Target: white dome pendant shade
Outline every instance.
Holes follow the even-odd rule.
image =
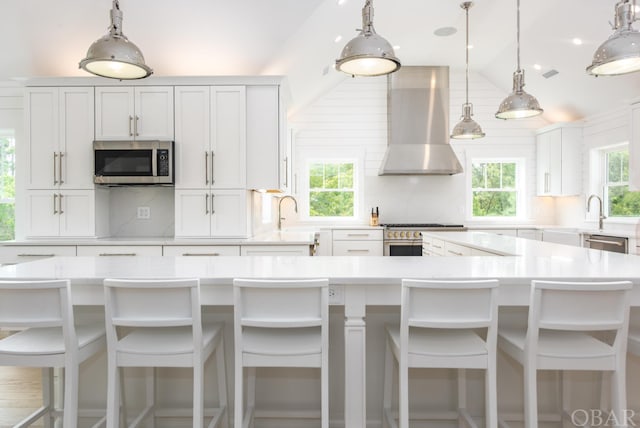
[[[469,8],[473,7],[473,2],[468,1],[461,4],[461,7],[466,11],[466,42],[465,46],[466,56],[466,100],[463,109],[461,120],[453,129],[451,136],[454,139],[475,139],[484,137],[485,135],[480,126],[476,121],[472,119],[473,113],[473,107],[471,103],[469,103],[469,24]]]
[[[340,57],[336,62],[336,68],[345,73],[354,76],[378,76],[388,74],[397,71],[401,66],[400,60],[395,55],[394,49],[388,41],[376,33],[373,24],[373,12],[372,0],[366,0],[365,5],[362,10],[363,27],[360,31],[360,34],[347,43],[343,49]]]
[[[520,0],[517,0],[517,69],[513,74],[513,92],[506,98],[501,103],[495,117],[501,119],[519,119],[532,117],[540,114],[544,111],[540,106],[536,98],[524,91],[524,71],[520,66]]]
[[[122,32],[122,25],[123,15],[120,9],[118,0],[113,0],[113,7],[110,14],[111,18],[111,24],[109,33],[94,42],[88,50],[87,57],[80,61],[79,67],[97,76],[118,79],[139,79],[148,77],[153,73],[152,69],[146,65],[141,51],[134,43],[130,42]]]
[[[587,73],[597,76],[602,75],[618,75],[630,73],[640,70],[640,33],[631,26],[636,19],[634,1],[626,0],[618,2],[615,7],[615,18],[614,33],[595,51],[592,64],[586,68]]]

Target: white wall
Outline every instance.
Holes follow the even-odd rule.
[[[301,149],[312,147],[323,147],[337,153],[358,148],[364,151],[365,162],[364,181],[364,201],[360,214],[359,223],[366,223],[371,207],[380,207],[380,222],[438,222],[471,224],[466,205],[466,173],[450,176],[378,176],[377,173],[387,145],[386,77],[347,79],[325,95],[290,118],[289,123],[294,139],[294,164],[298,181],[302,176],[300,161],[296,162]],[[525,222],[546,224],[555,222],[553,205],[548,198],[535,198],[535,130],[547,124],[542,118],[514,121],[502,121],[494,118],[494,114],[499,104],[506,95],[481,76],[476,74],[470,74],[470,100],[474,105],[474,117],[488,136],[482,139],[464,143],[453,141],[452,145],[465,169],[467,159],[474,157],[507,156],[524,158],[527,181],[527,213]],[[452,71],[450,75],[450,129],[458,122],[465,93],[464,72]]]

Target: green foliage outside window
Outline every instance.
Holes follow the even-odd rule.
[[[4,137],[0,137],[0,240],[9,240],[14,239],[15,235],[15,154],[15,147],[13,138]]]
[[[608,152],[606,158],[607,169],[606,180],[606,186],[608,213],[609,217],[636,217],[640,216],[640,192],[633,192],[628,190],[629,170],[629,154],[627,149]]]
[[[354,187],[354,162],[314,162],[309,165],[309,215],[312,217],[354,217],[355,194]]]
[[[513,217],[517,215],[516,163],[512,162],[478,162],[472,164],[472,211],[474,217]]]

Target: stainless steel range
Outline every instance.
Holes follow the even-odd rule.
[[[381,224],[385,228],[383,241],[384,245],[384,256],[422,256],[422,231],[463,231],[468,229],[462,225],[458,224],[424,223],[409,223],[405,224]]]

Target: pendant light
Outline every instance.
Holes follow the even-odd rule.
[[[495,117],[501,119],[516,119],[532,117],[541,114],[543,111],[535,97],[522,90],[525,85],[524,80],[524,70],[521,69],[520,62],[520,0],[517,0],[517,69],[513,74],[513,92],[506,98],[501,103]]]
[[[374,12],[372,4],[372,0],[366,0],[365,4],[362,10],[363,27],[360,31],[360,34],[347,43],[343,49],[340,57],[336,62],[336,68],[345,73],[355,76],[376,76],[388,74],[397,71],[401,65],[400,61],[395,55],[394,49],[388,41],[376,33],[373,24],[373,16]]]
[[[473,2],[465,2],[460,5],[466,12],[466,43],[465,47],[466,55],[466,76],[465,80],[466,84],[466,100],[462,107],[463,111],[461,120],[453,129],[451,136],[454,139],[475,139],[484,137],[485,135],[478,123],[472,119],[473,113],[473,107],[471,103],[469,103],[469,8],[473,7]]]
[[[602,75],[618,75],[630,73],[640,70],[640,33],[631,26],[636,19],[635,12],[635,0],[624,0],[618,2],[615,7],[615,25],[613,26],[614,32],[596,51],[594,55],[592,64],[586,68],[587,73],[597,76]]]
[[[146,65],[141,51],[134,43],[130,42],[122,32],[122,25],[123,15],[120,9],[118,0],[113,0],[113,6],[110,14],[111,24],[109,33],[94,42],[88,50],[87,57],[80,61],[79,67],[95,75],[109,78],[122,79],[139,79],[147,77],[153,73],[152,69]]]

